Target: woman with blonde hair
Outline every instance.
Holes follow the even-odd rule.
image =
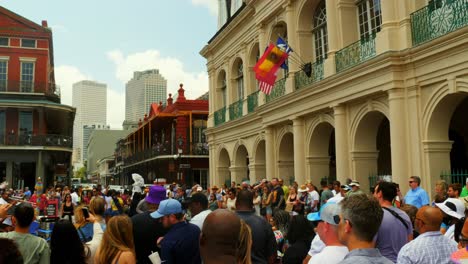
[[[95,197],[90,203],[89,208],[89,213],[90,217],[87,220],[93,224],[93,233],[92,240],[86,243],[90,250],[91,255],[87,262],[89,264],[93,264],[95,254],[98,248],[101,244],[103,237],[103,233],[106,228],[106,224],[104,219],[105,205],[106,203],[103,198],[99,197]]]
[[[112,217],[107,224],[100,247],[98,249],[94,258],[94,263],[99,264],[136,264],[135,251],[133,237],[133,230],[132,223],[129,217],[124,215]]]
[[[238,259],[237,263],[242,264],[251,264],[251,256],[252,238],[251,231],[250,227],[246,224],[244,220],[240,220],[241,224],[241,226],[239,236]]]
[[[75,208],[74,213],[75,219],[75,223],[74,225],[78,232],[79,237],[82,242],[90,242],[93,237],[93,223],[89,222],[85,217],[83,211],[84,210],[88,210],[88,213],[89,212],[88,208],[83,205],[80,205]]]

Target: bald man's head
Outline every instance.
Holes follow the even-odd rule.
[[[217,209],[207,216],[204,222],[202,232],[200,239],[200,251],[203,259],[215,257],[221,255],[237,256],[238,243],[241,226],[240,218],[237,215],[230,211],[225,209]]]
[[[436,207],[426,206],[424,206],[419,209],[416,215],[416,219],[418,219],[423,222],[424,226],[424,230],[419,230],[425,232],[430,231],[436,231],[440,230],[440,226],[442,222],[443,218],[443,215],[440,209]]]

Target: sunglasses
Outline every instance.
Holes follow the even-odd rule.
[[[409,181],[409,183],[413,183],[415,181]]]

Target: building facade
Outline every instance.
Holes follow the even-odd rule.
[[[83,128],[83,143],[82,141],[83,147],[83,162],[86,163],[87,159],[87,146],[89,142],[90,137],[93,131],[98,130],[110,130],[110,126],[109,125],[99,124],[95,124],[91,125],[84,125]]]
[[[206,188],[209,182],[208,165],[208,148],[205,133],[207,127],[208,107],[208,100],[201,98],[194,100],[185,99],[185,91],[181,85],[178,91],[177,99],[175,102],[170,93],[165,106],[162,102],[151,104],[149,115],[145,115],[137,130],[129,134],[125,139],[118,142],[115,151],[116,166],[114,170],[119,177],[119,183],[126,185],[133,183],[131,173],[138,173],[144,177],[146,183],[151,183],[158,178],[165,178],[167,182],[176,182],[191,185],[197,182]]]
[[[139,72],[139,71],[134,72],[134,76],[126,85],[126,97],[124,129],[133,128],[137,127],[138,122],[140,121],[150,108],[151,104],[155,102],[157,103],[166,101],[167,91],[167,80],[161,75],[157,69],[148,70]]]
[[[81,167],[83,163],[84,149],[83,140],[83,126],[95,124],[107,124],[107,84],[101,83],[94,81],[84,80],[73,84],[72,104],[76,109],[76,114],[74,126],[73,137],[74,164],[76,168]]]
[[[6,178],[12,188],[18,188],[29,187],[32,191],[39,176],[45,186],[52,185],[59,183],[67,183],[71,165],[73,119],[75,115],[75,108],[61,104],[59,87],[55,83],[52,32],[45,20],[39,25],[0,6],[0,178]]]
[[[422,187],[430,191],[445,172],[468,169],[468,123],[463,116],[468,108],[468,25],[466,1],[387,0],[284,0],[278,1],[246,0],[238,11],[232,15],[203,49],[201,53],[207,60],[210,88],[210,111],[207,134],[210,151],[210,184],[220,184],[226,181],[257,180],[276,177],[284,178],[286,183],[311,181],[318,184],[322,178],[337,179],[343,182],[348,178],[358,179],[365,191],[380,177],[391,177],[406,192],[408,176],[422,176]],[[258,92],[256,80],[252,69],[269,43],[275,43],[278,36],[284,38],[293,50],[288,59],[288,70],[281,70],[272,93],[267,96]]]

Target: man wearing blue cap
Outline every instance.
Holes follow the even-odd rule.
[[[157,211],[151,213],[151,218],[160,219],[164,227],[169,229],[168,233],[161,239],[159,241],[161,249],[161,261],[166,264],[179,263],[183,264],[187,263],[200,264],[201,260],[199,246],[200,229],[195,225],[186,222],[184,218],[184,214],[182,210],[182,206],[180,202],[174,199],[169,199],[161,202]]]

